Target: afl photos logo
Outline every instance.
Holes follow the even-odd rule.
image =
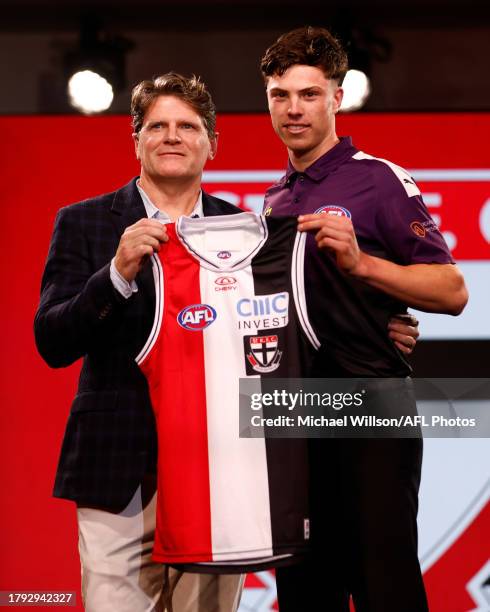
[[[192,331],[201,331],[210,325],[215,321],[217,314],[214,308],[206,304],[194,304],[187,307],[180,311],[177,317],[178,324],[185,329]]]
[[[220,259],[228,259],[231,257],[231,253],[228,251],[221,251],[217,253],[217,257]]]
[[[348,218],[352,218],[350,211],[343,207],[335,205],[326,205],[317,209],[314,214],[324,213],[325,214],[337,216],[344,216]]]

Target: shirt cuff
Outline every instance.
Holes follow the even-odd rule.
[[[115,258],[112,258],[110,266],[110,278],[113,285],[116,290],[126,299],[132,296],[132,294],[138,291],[137,283],[134,280],[130,283],[123,278],[116,268],[115,263]]]

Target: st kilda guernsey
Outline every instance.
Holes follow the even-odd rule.
[[[304,261],[305,235],[296,232],[297,221],[294,217],[268,218],[249,213],[194,219],[182,216],[175,225],[167,225],[169,240],[152,259],[156,296],[156,309],[152,332],[136,360],[147,378],[156,419],[159,445],[157,515],[154,560],[174,565],[183,564],[192,571],[243,571],[280,565],[307,551],[309,538],[307,440],[239,438],[239,377],[300,377],[306,373],[319,342],[309,322],[304,295]]]

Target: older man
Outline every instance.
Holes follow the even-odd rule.
[[[146,382],[134,360],[151,328],[154,293],[151,269],[144,265],[149,255],[160,249],[167,239],[164,222],[174,221],[180,215],[200,216],[234,214],[240,210],[201,191],[203,165],[216,154],[215,108],[206,87],[199,80],[170,73],[149,81],[143,81],[133,91],[131,110],[136,154],[141,163],[141,175],[119,190],[63,208],[58,213],[42,283],[42,296],[35,323],[36,339],[41,356],[53,367],[67,366],[82,356],[84,360],[78,389],[67,426],[54,491],[55,496],[76,501],[78,506],[79,546],[82,568],[82,592],[87,612],[135,612],[165,609],[184,612],[237,610],[242,577],[185,574],[151,561],[155,522],[156,435]]]

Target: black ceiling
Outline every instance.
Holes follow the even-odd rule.
[[[254,0],[197,2],[193,0],[166,1],[158,0],[85,0],[62,0],[57,2],[42,0],[0,0],[1,13],[0,31],[18,32],[77,29],[81,15],[94,13],[106,24],[127,29],[172,30],[261,29],[285,29],[309,23],[334,25],[347,19],[361,25],[377,25],[408,28],[467,27],[490,27],[490,0],[294,0]]]

